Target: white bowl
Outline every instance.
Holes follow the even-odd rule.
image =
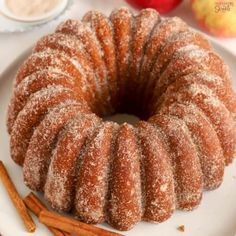
[[[0,0],[0,10],[2,14],[11,19],[16,21],[27,22],[32,22],[43,23],[53,18],[61,13],[66,7],[68,3],[68,0],[60,0],[59,2],[53,9],[46,13],[42,15],[36,16],[31,16],[27,17],[19,16],[15,15],[8,7],[6,3],[6,0]]]

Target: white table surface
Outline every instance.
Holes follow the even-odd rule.
[[[121,6],[128,4],[123,0],[74,0],[74,3],[70,9],[62,16],[58,19],[40,27],[30,31],[21,33],[0,33],[0,75],[9,64],[21,53],[30,46],[34,44],[40,37],[48,33],[53,31],[60,21],[64,19],[71,18],[81,18],[86,11],[93,9],[101,10],[108,15],[113,8]],[[173,11],[167,15],[172,16],[176,15],[184,19],[190,25],[195,28],[199,29],[197,24],[192,15],[189,4],[190,4],[190,1],[186,0]],[[236,38],[226,39],[214,38],[216,41],[236,55]]]

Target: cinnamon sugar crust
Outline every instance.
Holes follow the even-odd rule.
[[[142,220],[157,223],[167,220],[176,209],[192,210],[200,204],[204,190],[213,190],[220,186],[223,180],[225,166],[232,162],[236,151],[236,96],[231,83],[229,69],[220,56],[216,54],[210,44],[202,35],[190,29],[184,21],[177,17],[163,18],[154,9],[145,9],[135,15],[127,8],[116,9],[108,16],[96,11],[90,11],[80,20],[71,19],[61,23],[54,32],[41,38],[35,45],[31,54],[19,68],[15,79],[7,117],[7,127],[10,137],[11,158],[23,168],[24,183],[32,189],[42,192],[51,207],[59,211],[71,212],[82,221],[89,223],[107,222],[116,229],[129,230]],[[103,116],[126,112],[139,116],[141,120],[135,125],[103,121]]]

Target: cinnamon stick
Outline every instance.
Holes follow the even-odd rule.
[[[38,218],[40,213],[42,210],[47,210],[46,206],[41,202],[33,192],[32,192],[26,196],[23,200],[26,206],[27,206]],[[64,232],[52,227],[45,226],[52,232],[54,236],[70,236],[70,234],[66,232]]]
[[[109,231],[96,227],[92,225],[86,224],[74,219],[63,216],[59,214],[43,210],[43,211],[40,212],[39,218],[40,222],[49,226],[52,227],[71,233],[75,233],[79,235],[80,236],[121,236],[121,234]]]
[[[34,232],[36,228],[36,226],[32,218],[28,212],[26,207],[24,203],[16,189],[16,188],[11,179],[2,161],[0,159],[0,178],[7,191],[10,198],[13,203],[14,206],[17,210],[26,228],[29,232]]]

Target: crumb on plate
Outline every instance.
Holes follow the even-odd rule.
[[[177,230],[181,232],[184,232],[185,230],[185,226],[183,225],[181,225],[177,227]]]

